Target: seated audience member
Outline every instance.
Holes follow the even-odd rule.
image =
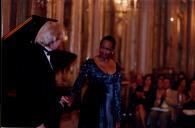
[[[129,96],[130,102],[128,107],[129,111],[133,111],[135,107],[136,103],[135,102],[135,95],[138,90],[142,90],[143,88],[142,89],[143,84],[142,86],[143,82],[143,77],[141,73],[137,73],[135,77],[135,79],[131,84],[129,91]]]
[[[171,88],[171,82],[170,78],[166,77],[165,77],[163,81],[163,87],[165,91],[166,92],[162,94],[160,102],[158,101],[155,102],[159,102],[155,104],[158,105],[159,109],[152,109],[152,110],[149,116],[150,122],[150,124],[149,122],[151,128],[155,128],[157,127],[157,123],[160,123],[160,128],[168,128],[169,125],[171,121],[173,115],[174,107],[172,106],[176,106],[177,102],[176,95],[177,93],[173,90]]]
[[[190,97],[189,101],[183,105],[182,113],[179,117],[178,123],[180,124],[181,128],[194,128],[195,124],[195,79],[193,79],[190,84],[190,89],[189,93]]]
[[[177,98],[178,104],[177,105],[177,109],[181,109],[182,108],[184,103],[186,102],[188,98],[187,89],[187,79],[185,78],[181,78],[180,80],[179,78],[177,85],[176,84],[177,94]]]
[[[159,76],[157,79],[157,83],[156,84],[157,88],[154,90],[153,99],[153,106],[151,107],[160,107],[163,101],[163,97],[165,94],[165,90],[163,86],[163,81],[164,77]],[[157,112],[152,110],[149,114],[148,118],[147,125],[150,125],[150,119],[151,121],[150,116],[157,114]]]
[[[142,73],[137,73],[137,75],[136,73],[132,79],[131,86],[130,84],[129,91],[129,97],[128,95],[129,99],[128,97],[129,103],[128,101],[127,116],[128,118],[126,119],[130,120],[129,122],[134,128],[136,125],[134,115],[135,105],[136,107],[135,95],[138,90],[140,90],[140,86],[142,91],[143,77]]]
[[[135,109],[134,107],[136,119],[137,123],[136,121],[136,127],[146,128],[146,124],[145,122],[147,114],[147,111],[150,105],[151,105],[150,98],[151,100],[152,86],[152,76],[153,75],[149,74],[145,76],[143,81],[143,85],[138,85],[136,88],[132,101],[133,102],[135,103]]]

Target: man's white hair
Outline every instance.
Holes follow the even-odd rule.
[[[49,46],[50,44],[54,43],[55,40],[63,33],[65,33],[65,29],[64,26],[56,22],[48,21],[41,27],[41,28],[38,33],[35,39],[35,42],[45,46]]]

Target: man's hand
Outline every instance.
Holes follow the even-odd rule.
[[[70,107],[72,105],[73,99],[69,96],[62,96],[60,100],[60,105],[61,103],[62,107],[64,107],[64,103],[65,103]]]

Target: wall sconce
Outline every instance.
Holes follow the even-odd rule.
[[[123,14],[127,13],[130,3],[130,0],[113,0],[115,9],[118,14],[119,12],[119,16],[123,16]]]
[[[173,16],[172,18],[171,16],[170,21],[173,22],[174,20]]]

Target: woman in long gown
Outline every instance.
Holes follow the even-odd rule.
[[[111,36],[104,36],[100,43],[99,51],[99,55],[89,59],[85,61],[83,65],[81,67],[79,75],[76,80],[72,90],[71,92],[71,96],[64,96],[61,100],[65,102],[69,105],[71,104],[74,97],[80,93],[82,85],[83,85],[85,81],[88,81],[88,87],[84,95],[81,106],[80,113],[79,128],[119,128],[120,126],[120,90],[121,80],[120,67],[113,59],[114,49],[116,44],[115,39]]]

